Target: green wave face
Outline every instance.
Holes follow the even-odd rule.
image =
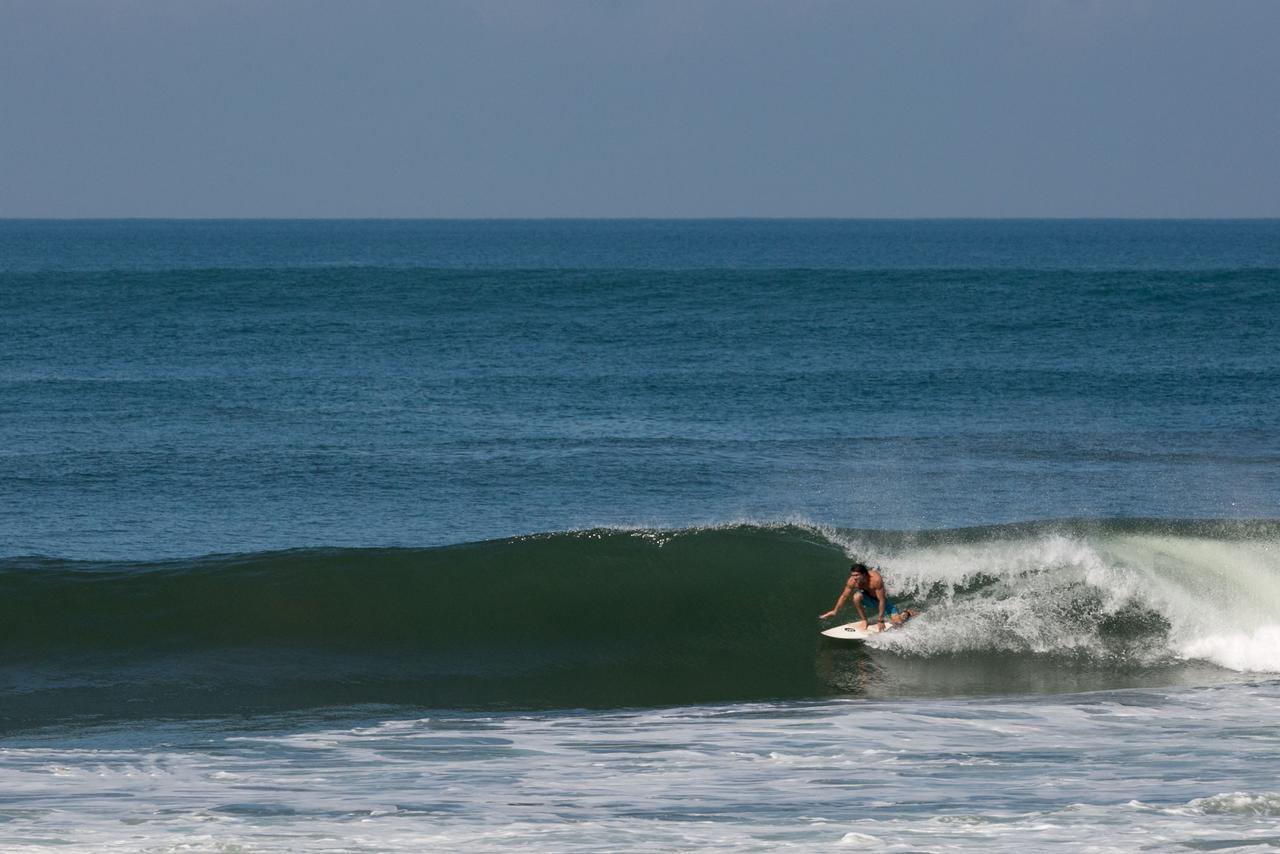
[[[69,714],[201,714],[232,709],[293,708],[355,703],[405,703],[426,707],[602,707],[851,694],[869,696],[1072,690],[1226,677],[1237,671],[1280,670],[1280,523],[1059,522],[919,533],[820,530],[799,525],[741,526],[673,531],[584,531],[428,549],[291,551],[139,564],[69,562],[27,557],[0,561],[0,687],[9,699],[2,718],[10,724]],[[880,565],[893,598],[925,612],[908,628],[862,648],[820,642],[817,615],[836,601],[852,554]]]

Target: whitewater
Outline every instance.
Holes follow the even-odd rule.
[[[317,714],[153,725],[141,739],[135,730],[106,725],[42,732],[0,750],[6,804],[0,838],[8,850],[115,851],[282,851],[548,850],[724,850],[866,846],[893,851],[1004,851],[1267,850],[1279,843],[1280,797],[1273,770],[1277,736],[1269,722],[1280,696],[1276,681],[1243,681],[1211,687],[1010,698],[756,703],[589,712],[392,714],[371,708],[360,718]]]

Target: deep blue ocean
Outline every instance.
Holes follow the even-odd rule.
[[[849,843],[904,851],[1280,847],[1280,221],[767,221],[5,221],[0,226],[0,849],[301,851],[767,849]],[[879,566],[892,598],[923,612],[911,625],[861,646],[819,642],[817,615],[833,605],[854,558]]]

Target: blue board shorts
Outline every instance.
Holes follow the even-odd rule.
[[[873,596],[864,592],[862,595],[862,606],[869,618],[875,618],[879,612],[879,600]],[[884,614],[886,618],[891,616],[897,613],[897,609],[892,600],[886,597]]]

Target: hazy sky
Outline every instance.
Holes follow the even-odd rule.
[[[296,0],[0,0],[0,216],[887,216],[1280,216],[1280,1],[1046,0],[904,2],[712,0],[498,0],[405,2]]]

